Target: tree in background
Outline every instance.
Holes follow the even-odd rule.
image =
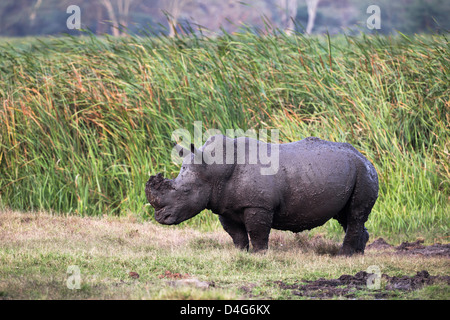
[[[307,34],[311,34],[312,30],[313,29],[318,6],[319,0],[306,0],[306,2],[308,10],[308,21],[306,31]]]
[[[246,3],[236,0],[159,0],[158,4],[167,19],[169,32],[168,35],[172,37],[176,35],[181,26],[185,26],[187,24],[194,29],[201,30],[202,33],[208,34],[212,32],[216,32],[223,29],[229,32],[234,32],[243,24],[258,27],[263,25],[263,16],[271,18],[272,14],[264,0],[254,1],[250,3]]]
[[[42,0],[37,0],[33,7],[31,11],[30,16],[29,15],[31,25],[33,25],[35,21],[36,17],[37,10],[39,9],[42,4]]]
[[[280,17],[281,23],[281,27],[284,28],[284,29],[287,34],[291,34],[295,29],[295,27],[294,23],[297,13],[297,6],[298,8],[297,0],[275,0],[275,3],[280,11],[281,12]]]
[[[140,4],[141,0],[100,0],[101,5],[105,8],[109,19],[111,22],[111,33],[115,36],[126,35],[130,20],[130,9],[132,5],[136,7]],[[175,2],[175,0],[171,0],[171,2]],[[178,1],[182,3],[182,0]],[[166,2],[170,2],[169,0]]]
[[[159,7],[166,17],[169,25],[169,37],[173,37],[176,35],[177,31],[176,31],[180,17],[183,11],[185,11],[194,6],[198,6],[198,1],[194,0],[160,0],[158,3]]]

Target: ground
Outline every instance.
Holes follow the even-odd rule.
[[[3,209],[0,213],[0,299],[248,299],[450,299],[450,245],[425,243],[420,240],[412,243],[390,244],[385,239],[370,239],[365,255],[349,257],[335,256],[340,243],[326,239],[325,235],[272,231],[268,251],[264,254],[253,254],[235,249],[229,236],[222,230],[211,232],[202,232],[197,229],[161,226],[153,222],[144,222],[132,216],[121,218],[104,217],[98,218],[52,215],[41,213],[21,213]],[[373,283],[373,270],[378,270],[378,286],[373,289],[367,286]]]

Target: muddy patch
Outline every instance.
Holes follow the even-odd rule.
[[[425,240],[419,239],[413,242],[403,242],[398,246],[394,246],[388,243],[382,238],[378,238],[366,247],[367,250],[392,250],[396,254],[420,255],[425,256],[431,256],[450,257],[450,243],[446,244],[437,243],[427,246],[423,244]]]
[[[381,250],[393,248],[393,246],[388,243],[382,238],[379,238],[367,245],[366,249],[379,250]]]
[[[443,282],[450,286],[450,276],[431,276],[425,269],[412,276],[389,276],[384,273],[381,277],[381,284],[379,289],[370,289],[368,285],[372,283],[374,275],[364,271],[360,271],[354,275],[349,275],[345,274],[336,279],[327,279],[321,278],[314,281],[302,281],[298,283],[291,284],[287,284],[282,281],[274,281],[280,288],[286,290],[291,290],[293,295],[311,298],[315,298],[326,299],[334,297],[343,297],[349,299],[356,299],[360,297],[372,297],[376,299],[382,299],[391,298],[399,295],[403,291],[410,291],[419,289],[426,285],[430,285],[439,282]]]
[[[417,254],[425,256],[439,256],[450,257],[450,244],[444,244],[436,243],[432,245],[426,246],[423,245],[423,240],[418,240],[412,243],[408,242],[404,242],[395,248],[398,253],[411,254]]]

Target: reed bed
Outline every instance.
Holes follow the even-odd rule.
[[[0,207],[18,210],[41,210],[78,215],[121,215],[136,214],[146,219],[152,217],[152,208],[146,204],[144,186],[149,175],[159,172],[174,177],[179,169],[171,160],[171,133],[182,127],[193,133],[194,121],[201,121],[203,128],[232,129],[279,129],[282,143],[313,136],[324,139],[351,143],[375,164],[380,180],[380,195],[367,224],[371,234],[406,238],[418,236],[448,240],[449,228],[450,170],[449,166],[450,48],[446,35],[384,36],[362,34],[357,36],[288,36],[280,32],[275,35],[263,35],[247,32],[210,37],[191,34],[171,39],[153,36],[101,37],[92,36],[0,40]],[[207,211],[186,223],[213,230],[218,224],[216,217]],[[331,222],[323,227],[332,234],[342,233],[337,223]]]

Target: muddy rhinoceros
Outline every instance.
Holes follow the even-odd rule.
[[[283,144],[272,144],[245,137],[233,139],[220,135],[216,135],[207,140],[203,146],[197,150],[192,143],[189,151],[177,146],[185,155],[178,176],[172,180],[163,178],[162,174],[151,176],[146,184],[145,192],[148,200],[155,209],[155,218],[159,223],[168,225],[180,223],[193,217],[206,208],[218,215],[223,228],[231,237],[236,247],[248,250],[250,240],[254,251],[260,251],[268,248],[269,233],[272,228],[297,232],[314,228],[322,225],[331,218],[336,218],[346,233],[340,253],[346,255],[364,252],[369,235],[364,225],[378,196],[378,179],[376,169],[364,156],[348,143],[335,143],[312,137],[295,142]],[[267,166],[267,161],[262,165],[261,149],[278,162],[274,170],[264,173],[261,169]]]

